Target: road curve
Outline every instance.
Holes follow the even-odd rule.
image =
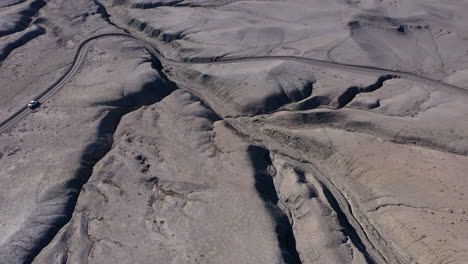
[[[84,60],[90,47],[90,43],[97,39],[113,37],[121,37],[131,39],[139,43],[147,49],[151,54],[162,62],[168,64],[176,64],[180,65],[195,64],[223,64],[239,62],[265,61],[282,60],[287,60],[331,68],[385,75],[392,75],[431,85],[445,88],[464,93],[468,93],[468,89],[463,88],[412,73],[386,69],[370,66],[358,65],[333,62],[303,57],[293,56],[264,56],[242,57],[237,58],[231,57],[215,58],[211,60],[203,59],[187,59],[180,61],[173,60],[165,57],[162,53],[149,43],[128,34],[120,33],[108,33],[90,37],[81,43],[75,55],[72,66],[55,82],[34,99],[40,102],[44,102],[60,89],[78,71]],[[0,123],[0,134],[6,132],[18,122],[33,111],[26,107],[23,107],[7,119]]]

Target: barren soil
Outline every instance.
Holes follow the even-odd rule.
[[[468,263],[468,15],[468,4],[463,1],[391,0],[218,0],[3,0],[0,4],[0,264],[21,263],[75,263],[272,264],[413,263],[428,264]],[[42,103],[35,110],[25,107],[33,99]]]

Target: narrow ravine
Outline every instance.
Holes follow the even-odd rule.
[[[382,88],[383,85],[385,81],[397,78],[399,78],[398,76],[394,75],[383,75],[378,78],[375,83],[369,85],[364,87],[358,87],[354,86],[347,89],[343,94],[339,96],[338,100],[338,104],[337,109],[342,108],[347,106],[358,94],[363,93],[368,93],[373,92],[381,88]]]
[[[86,56],[87,52],[79,53],[83,45],[99,38],[110,37],[125,37],[141,44],[151,53],[151,60],[154,71],[160,76],[160,82],[148,85],[138,94],[127,95],[115,101],[107,102],[109,106],[103,113],[96,130],[97,137],[82,150],[80,166],[70,178],[49,188],[38,202],[36,210],[26,219],[22,229],[13,234],[0,248],[0,255],[7,260],[14,259],[21,263],[31,263],[41,252],[72,219],[82,187],[89,181],[97,163],[103,160],[113,148],[116,132],[123,117],[145,106],[155,104],[177,90],[185,90],[200,98],[200,102],[215,113],[217,121],[224,121],[249,144],[248,151],[249,164],[253,169],[256,195],[262,200],[259,204],[264,206],[274,226],[274,233],[285,264],[306,264],[318,261],[334,263],[364,263],[374,264],[383,263],[401,263],[397,252],[376,231],[362,209],[354,207],[353,201],[346,193],[345,186],[338,187],[333,179],[336,175],[322,173],[318,167],[325,159],[311,157],[304,153],[300,136],[295,135],[275,138],[260,123],[277,112],[277,107],[263,115],[241,116],[228,118],[217,110],[223,102],[205,98],[207,91],[189,87],[164,74],[162,63],[183,65],[192,64],[226,64],[236,62],[286,60],[345,70],[352,70],[381,74],[375,82],[363,87],[351,86],[338,96],[336,109],[312,112],[311,108],[330,103],[322,97],[312,98],[304,107],[304,113],[290,111],[291,115],[301,115],[301,118],[291,118],[297,125],[290,121],[289,128],[304,128],[308,126],[318,130],[337,127],[343,129],[349,120],[343,110],[361,93],[370,93],[383,87],[386,81],[402,77],[466,93],[466,89],[414,74],[372,67],[331,62],[292,56],[264,56],[240,58],[209,57],[174,60],[166,58],[149,43],[131,35],[129,29],[114,23],[104,5],[97,0],[93,0],[97,7],[97,11],[107,23],[127,33],[109,33],[91,37],[81,44],[76,56]],[[159,32],[163,41],[169,42],[182,37]],[[317,252],[329,250],[321,255],[316,253],[308,243],[309,239],[317,239]],[[312,96],[313,83],[309,82],[306,97]],[[148,223],[164,225],[165,220],[157,219]],[[183,197],[176,191],[170,190],[168,196]],[[307,150],[314,153],[319,146],[312,144]],[[138,102],[132,105],[115,107],[123,102]],[[279,160],[288,161],[280,165],[273,159],[276,154]],[[198,140],[203,143],[211,140],[211,135]],[[154,194],[148,203],[152,206],[157,201]],[[359,127],[360,123],[355,126],[365,132],[365,127]],[[149,169],[149,164],[145,164],[145,174]],[[339,245],[337,250],[328,245]],[[137,156],[140,161],[144,161],[143,156]],[[146,97],[142,102],[136,98]],[[163,232],[159,226],[158,232]],[[79,65],[74,70],[78,71]]]
[[[288,211],[285,212],[286,208],[281,209],[279,206],[280,201],[277,190],[275,188],[272,176],[268,168],[272,166],[269,155],[270,155],[269,151],[261,147],[252,145],[248,149],[252,164],[255,170],[255,186],[259,195],[265,203],[265,205],[271,213],[271,217],[273,218],[276,225],[276,233],[280,248],[284,254],[282,256],[286,264],[302,264],[296,246],[296,242],[293,229],[293,222],[290,222],[288,215]],[[290,221],[294,221],[292,217]]]

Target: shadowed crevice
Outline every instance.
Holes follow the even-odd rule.
[[[36,15],[39,11],[39,10],[47,4],[44,0],[37,0],[33,1],[26,7],[18,13],[16,17],[20,18],[15,22],[13,27],[8,27],[7,29],[1,30],[0,31],[0,37],[2,37],[16,33],[22,31],[26,29],[30,26],[31,22],[33,19],[32,17]]]
[[[0,62],[6,59],[12,51],[24,45],[33,39],[41,35],[45,34],[45,32],[44,28],[38,27],[26,33],[25,33],[20,37],[13,41],[9,43],[3,48],[1,53],[0,54]]]
[[[348,219],[346,215],[340,207],[339,203],[330,191],[326,186],[322,185],[324,195],[332,208],[336,213],[340,224],[343,228],[342,232],[347,236],[356,247],[364,256],[368,264],[376,264],[375,260],[368,254],[366,247],[359,236],[356,230],[353,226]]]
[[[349,87],[343,94],[338,97],[338,107],[336,108],[342,108],[348,105],[358,94],[363,93],[369,93],[375,91],[383,86],[384,82],[391,79],[399,78],[398,76],[394,75],[386,75],[379,77],[376,82],[368,86],[362,87],[352,86],[354,87]]]
[[[123,116],[144,106],[158,102],[177,89],[176,85],[165,77],[161,64],[153,58],[152,66],[160,76],[156,81],[146,84],[140,92],[128,95],[128,98],[106,103],[114,105],[103,111],[104,117],[99,120],[96,139],[87,145],[82,152],[80,165],[70,177],[63,181],[50,187],[39,195],[36,208],[25,220],[22,228],[9,237],[0,247],[0,264],[21,263],[31,263],[34,259],[52,240],[64,225],[69,222],[73,214],[81,189],[91,176],[95,165],[105,156],[112,147],[114,134]]]
[[[300,264],[302,263],[296,248],[296,243],[292,227],[287,215],[277,206],[279,199],[274,184],[272,176],[268,172],[268,168],[272,163],[270,158],[269,151],[261,147],[252,145],[248,147],[248,152],[250,160],[255,171],[255,187],[260,197],[264,202],[266,207],[274,221],[275,225],[275,230],[280,248],[282,252],[282,258],[286,264]]]

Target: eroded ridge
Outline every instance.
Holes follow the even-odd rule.
[[[82,187],[88,180],[92,173],[95,165],[110,149],[113,143],[113,136],[122,116],[127,114],[144,105],[151,104],[162,99],[175,89],[175,85],[167,79],[164,74],[160,71],[161,67],[158,60],[147,57],[126,62],[139,66],[138,75],[147,77],[144,82],[135,82],[130,79],[127,81],[135,83],[127,87],[122,87],[129,92],[123,96],[113,96],[109,93],[91,101],[83,98],[81,103],[91,107],[91,115],[95,115],[90,125],[85,130],[91,130],[90,137],[85,140],[82,147],[74,150],[73,156],[77,156],[76,167],[56,183],[45,187],[37,195],[32,212],[28,213],[25,220],[18,229],[5,240],[0,248],[3,263],[10,263],[10,260],[16,260],[20,263],[30,263],[40,251],[50,242],[63,226],[69,222]],[[63,114],[73,116],[66,109]],[[90,85],[84,79],[80,80],[85,85]],[[83,113],[79,119],[88,114]],[[132,45],[130,42],[125,45]]]
[[[464,263],[467,259],[466,176],[468,147],[466,61],[464,32],[466,4],[459,2],[441,3],[413,0],[404,3],[388,1],[171,1],[95,0],[59,1],[34,1],[6,0],[0,7],[8,22],[0,25],[3,31],[0,76],[0,117],[7,118],[18,109],[8,127],[0,125],[0,191],[0,243],[1,263],[24,263],[242,263],[315,264],[332,263]],[[41,107],[31,111],[23,104],[38,94]]]

